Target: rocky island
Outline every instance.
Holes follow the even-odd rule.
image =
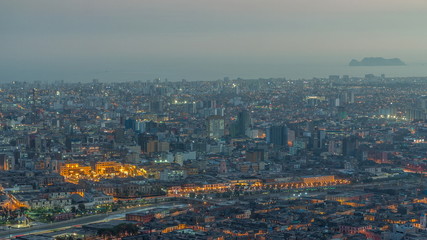
[[[365,57],[360,61],[353,59],[350,61],[349,66],[402,66],[406,65],[405,63],[398,58],[384,59],[386,58],[378,57]]]

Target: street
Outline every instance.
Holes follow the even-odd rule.
[[[164,208],[178,206],[171,203],[166,203],[153,206],[152,204],[139,207],[132,208],[126,209],[111,213],[107,213],[77,218],[65,221],[50,223],[51,224],[40,225],[22,229],[11,229],[0,233],[0,239],[9,239],[19,235],[35,234],[39,234],[47,231],[51,231],[55,229],[64,229],[72,227],[76,225],[82,225],[97,222],[110,220],[115,219],[124,218],[126,213],[137,212],[145,210],[150,210],[156,208]]]

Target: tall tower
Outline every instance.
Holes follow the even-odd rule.
[[[251,124],[251,119],[248,111],[246,110],[243,111],[238,113],[237,121],[238,127],[238,135],[241,136],[245,136],[246,134],[246,130],[249,129],[249,128]]]
[[[281,126],[271,126],[267,131],[267,141],[268,143],[272,143],[274,146],[275,147],[280,147],[287,146],[288,144],[288,130],[287,126],[283,125],[279,125]]]
[[[208,137],[211,138],[216,139],[220,138],[224,136],[225,125],[224,122],[224,118],[220,116],[209,116],[207,120],[207,129]]]

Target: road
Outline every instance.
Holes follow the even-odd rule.
[[[178,207],[180,204],[167,203],[154,205],[152,204],[133,208],[125,209],[111,213],[100,214],[72,219],[70,220],[35,226],[27,228],[21,229],[12,229],[9,231],[0,232],[0,239],[9,239],[19,235],[35,234],[44,232],[48,231],[52,231],[56,229],[64,229],[72,227],[76,225],[82,225],[96,222],[112,220],[113,219],[117,219],[125,217],[125,213],[137,212],[146,210],[150,210],[156,208],[161,208]]]

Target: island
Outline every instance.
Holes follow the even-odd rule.
[[[349,66],[405,66],[406,64],[398,58],[384,59],[386,58],[378,57],[365,57],[360,61],[353,59],[350,61]]]

